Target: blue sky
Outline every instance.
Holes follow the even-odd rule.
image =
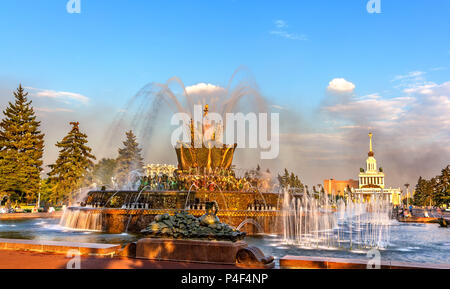
[[[300,97],[303,107],[317,104],[330,80],[336,77],[343,77],[357,84],[357,91],[362,95],[384,90],[394,76],[416,70],[425,70],[448,65],[450,61],[449,13],[450,3],[444,0],[424,1],[382,0],[382,14],[368,14],[365,0],[337,1],[157,1],[82,0],[82,13],[78,15],[65,13],[66,0],[15,0],[2,3],[0,22],[2,41],[0,49],[1,75],[51,89],[77,92],[95,99],[121,99],[132,94],[149,81],[164,81],[174,75],[181,77],[187,84],[200,82],[225,83],[236,68],[243,65],[249,68],[265,94],[283,103],[296,105]],[[284,20],[288,26],[285,30],[289,33],[306,36],[307,40],[292,40],[271,34],[276,20]],[[444,81],[448,71],[433,74],[437,81]]]
[[[329,96],[328,85],[333,79],[343,78],[356,87],[350,91],[353,98],[376,94],[384,101],[407,95],[405,90],[433,84],[433,88],[439,89],[450,80],[450,2],[446,0],[421,1],[393,0],[381,0],[382,14],[368,14],[365,0],[266,1],[246,0],[194,0],[190,1],[134,0],[81,0],[82,14],[70,14],[66,12],[66,0],[15,0],[2,2],[0,13],[0,88],[2,104],[11,98],[9,93],[21,81],[25,86],[38,89],[70,93],[56,96],[70,98],[57,112],[80,110],[105,104],[112,110],[121,108],[129,98],[148,82],[164,82],[172,76],[179,76],[187,86],[203,82],[224,86],[238,67],[245,66],[251,73],[264,95],[274,103],[310,119],[323,107]],[[323,121],[316,127],[327,127],[329,122]],[[81,96],[89,99],[89,105],[80,100]],[[450,149],[444,144],[446,157]],[[353,119],[346,116],[345,124]],[[432,135],[439,140],[443,135]],[[42,107],[42,113],[51,111]],[[448,135],[448,125],[444,135]]]

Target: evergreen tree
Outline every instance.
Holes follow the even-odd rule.
[[[27,100],[27,94],[21,86],[14,93],[15,103],[10,102],[4,113],[5,117],[0,123],[0,192],[3,192],[10,196],[11,200],[18,202],[36,200],[40,185],[40,174],[42,170],[42,160],[44,145],[44,134],[39,131],[40,123],[36,118],[34,111],[32,107],[32,101]]]
[[[416,185],[414,195],[414,202],[413,200],[414,205],[421,206],[425,206],[426,204],[427,199],[426,194],[427,193],[428,181],[420,176]]]
[[[117,161],[114,159],[105,159],[105,158],[101,160],[94,166],[93,173],[93,181],[99,185],[102,186],[108,186],[112,185],[112,179],[114,176],[116,168]]]
[[[433,178],[430,180],[423,179],[422,177],[419,177],[419,179],[415,189],[414,198],[413,203],[418,206],[428,206],[436,204],[436,198],[435,200],[437,183],[437,178]]]
[[[278,175],[278,179],[280,187],[283,188],[289,188],[297,193],[303,193],[304,191],[304,186],[302,182],[300,180],[298,176],[293,173],[289,173],[289,172],[286,168],[283,175]]]
[[[433,199],[435,204],[438,206],[446,205],[449,206],[450,204],[450,166],[448,166],[442,170],[441,175],[438,176],[436,181],[435,190],[435,194]]]
[[[41,180],[40,192],[41,206],[44,204],[51,205],[53,206],[58,205],[57,201],[57,197],[54,189],[55,185],[50,178],[46,178]]]
[[[415,188],[414,193],[413,200],[414,198],[413,204],[417,206],[422,206],[424,201],[423,200],[423,193],[425,185],[426,180],[425,180],[420,176],[417,183]]]
[[[143,158],[141,156],[141,150],[137,142],[136,137],[132,131],[126,133],[127,140],[123,142],[124,147],[119,150],[119,155],[117,161],[116,173],[115,177],[119,185],[122,186],[128,183],[130,174],[131,172],[136,171],[141,172],[144,166],[143,162]]]
[[[77,194],[76,190],[79,189],[87,184],[86,178],[90,176],[93,165],[93,160],[95,160],[95,156],[91,154],[92,149],[86,145],[88,141],[87,135],[79,131],[79,123],[71,122],[72,130],[59,142],[55,145],[60,149],[59,155],[54,165],[50,165],[51,169],[49,176],[55,185],[54,187],[55,199],[60,202],[72,202]]]

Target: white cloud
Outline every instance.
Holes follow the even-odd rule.
[[[353,83],[348,81],[343,78],[335,78],[330,82],[328,87],[328,91],[336,93],[352,93],[356,87]]]
[[[269,32],[270,34],[279,36],[286,39],[295,40],[300,40],[304,41],[308,40],[307,36],[302,34],[303,35],[299,35],[294,33],[289,33],[285,31],[281,30],[274,30]]]
[[[35,111],[45,113],[62,112],[73,112],[73,110],[65,108],[56,108],[42,107],[39,107],[35,108]]]
[[[432,84],[418,85],[418,86],[405,89],[404,88],[404,92],[409,94],[416,93],[420,94],[427,95],[433,94],[435,88],[439,86],[438,85],[434,83],[430,83]]]
[[[426,77],[427,72],[421,71],[413,71],[403,75],[398,75],[394,77],[390,82],[397,83],[395,87],[393,88],[402,89],[407,88],[407,89],[416,87],[426,85],[431,83],[427,81],[425,75]]]
[[[440,71],[447,70],[447,67],[433,67],[435,68],[431,68],[430,71]]]
[[[278,20],[274,21],[274,23],[276,27],[281,29],[282,28],[287,28],[288,26],[286,21],[282,20]]]
[[[279,110],[286,110],[288,109],[284,107],[279,105],[274,104],[272,105],[271,106],[271,107]]]
[[[303,34],[300,34],[289,32],[286,29],[289,27],[286,21],[282,20],[275,20],[274,23],[275,29],[268,32],[272,35],[275,35],[286,39],[293,40],[297,40],[304,41],[308,40],[307,36]]]
[[[403,75],[398,75],[393,78],[392,81],[407,80],[415,80],[413,81],[423,80],[423,76],[427,73],[426,72],[420,71],[412,71],[407,74]]]
[[[223,87],[222,87],[207,83],[199,83],[194,85],[186,87],[186,92],[191,95],[192,94],[211,94],[222,93],[226,91]]]
[[[375,94],[370,94],[362,97],[361,99],[377,99],[382,97],[377,93],[373,93]]]
[[[333,106],[329,106],[324,108],[328,112],[332,113],[335,118],[339,118],[356,123],[362,123],[369,124],[375,122],[383,123],[393,121],[398,119],[406,112],[406,107],[414,101],[414,98],[408,97],[400,97],[388,99],[379,97],[374,98],[372,94],[367,97],[357,98],[352,98],[348,103],[340,103]]]
[[[351,98],[347,101],[324,107],[323,108],[333,120],[336,120],[340,127],[351,126],[366,128],[376,128],[383,131],[384,135],[389,135],[391,139],[387,140],[389,142],[394,142],[398,140],[398,136],[407,134],[410,141],[416,142],[416,144],[434,141],[439,141],[442,147],[450,150],[450,81],[440,84],[434,84],[420,86],[403,90],[408,95],[399,97],[389,98],[383,97],[377,94],[359,98]]]
[[[32,91],[31,94],[32,95],[39,98],[45,98],[54,99],[65,103],[69,103],[73,101],[79,102],[80,103],[85,104],[89,103],[89,98],[81,94],[71,92],[59,91],[49,90],[30,87],[25,87],[28,89]]]

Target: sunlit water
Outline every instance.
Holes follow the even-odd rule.
[[[393,221],[390,227],[390,236],[389,247],[380,250],[382,261],[397,261],[408,262],[450,264],[450,230],[441,228],[436,224],[410,224]],[[141,236],[129,234],[110,234],[72,230],[61,227],[58,219],[35,219],[33,220],[16,220],[0,221],[0,238],[17,239],[64,241],[75,242],[122,244],[137,240]],[[272,255],[278,259],[286,255],[331,257],[340,258],[350,258],[365,259],[368,249],[355,248],[350,251],[346,249],[334,248],[301,248],[297,245],[287,245],[282,236],[269,235],[254,237],[247,237],[246,241],[251,245],[259,246],[266,255]]]
[[[450,264],[450,230],[441,228],[436,224],[410,224],[393,221],[390,226],[390,236],[389,245],[385,248],[379,250],[381,254],[382,261],[395,261],[421,263],[429,263]],[[301,248],[295,245],[287,245],[282,236],[271,235],[258,237],[247,237],[247,242],[261,248],[265,254],[272,255],[278,258],[288,255],[301,256],[309,256],[341,258],[366,259],[369,249],[355,247],[351,250],[338,248]]]
[[[0,238],[15,239],[41,240],[60,241],[91,243],[109,243],[114,244],[125,243],[136,240],[138,236],[126,234],[107,234],[98,232],[75,230],[65,228],[59,225],[59,219],[36,219],[32,220],[16,220],[0,221]]]

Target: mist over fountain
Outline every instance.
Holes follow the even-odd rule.
[[[329,198],[326,194],[319,199],[314,195],[304,194],[295,196],[290,194],[288,190],[284,190],[283,205],[281,211],[281,217],[283,221],[283,238],[286,244],[294,245],[307,248],[335,248],[343,249],[386,248],[389,244],[391,217],[391,206],[388,199],[382,198],[375,198],[369,203],[355,202],[349,200]]]
[[[194,108],[197,104],[202,107],[209,106],[209,110],[220,115],[225,119],[226,113],[239,112],[243,113],[254,112],[268,112],[269,106],[249,72],[245,68],[241,67],[234,72],[226,85],[220,86],[204,83],[200,83],[187,87],[179,77],[172,77],[164,83],[151,82],[142,87],[126,104],[115,117],[113,122],[105,135],[104,150],[116,144],[116,136],[131,127],[141,142],[145,159],[155,157],[150,153],[157,147],[164,150],[170,145],[161,142],[161,137],[170,136],[170,117],[177,113],[185,113],[192,119],[194,115]],[[195,127],[195,137],[201,134]],[[224,122],[222,129],[226,128]],[[168,143],[171,140],[167,138]]]

